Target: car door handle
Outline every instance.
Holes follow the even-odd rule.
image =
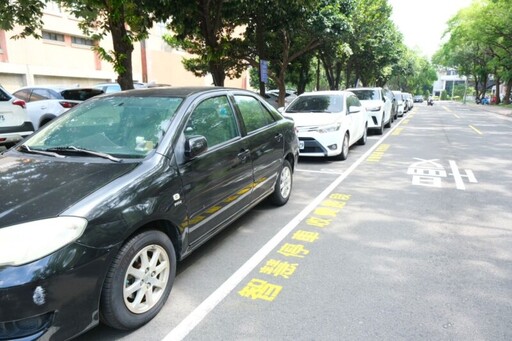
[[[247,162],[247,161],[249,158],[250,154],[250,150],[248,149],[242,149],[237,155],[238,157],[241,161],[243,163]]]
[[[274,137],[277,142],[281,142],[281,140],[283,137],[284,136],[280,133],[279,133],[274,136]]]

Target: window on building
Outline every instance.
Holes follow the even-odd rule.
[[[94,46],[94,42],[92,39],[81,37],[72,36],[71,38],[72,40],[72,44],[88,46]]]
[[[45,31],[43,31],[42,34],[42,38],[46,40],[61,42],[64,42],[64,36],[63,34]]]

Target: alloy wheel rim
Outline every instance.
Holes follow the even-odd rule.
[[[126,307],[133,313],[138,314],[144,313],[148,311],[158,304],[163,295],[168,284],[168,278],[170,270],[170,262],[169,257],[165,249],[158,245],[153,244],[147,246],[140,250],[132,260],[129,267],[126,272],[123,287],[123,296]]]
[[[280,191],[281,195],[283,198],[287,198],[291,190],[291,173],[289,168],[284,166],[281,172],[280,183]]]

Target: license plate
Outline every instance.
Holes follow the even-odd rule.
[[[304,141],[299,141],[299,149],[302,150],[304,149]]]

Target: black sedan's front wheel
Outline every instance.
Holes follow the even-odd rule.
[[[160,231],[150,230],[134,236],[123,246],[114,260],[108,273],[102,291],[100,311],[102,322],[116,329],[125,330],[136,329],[151,320],[161,309],[168,297],[175,277],[176,269],[176,254],[172,243],[168,236]]]
[[[276,182],[274,190],[270,198],[271,202],[275,205],[280,206],[286,204],[290,196],[293,183],[293,173],[290,163],[286,160],[283,161],[283,166]]]

